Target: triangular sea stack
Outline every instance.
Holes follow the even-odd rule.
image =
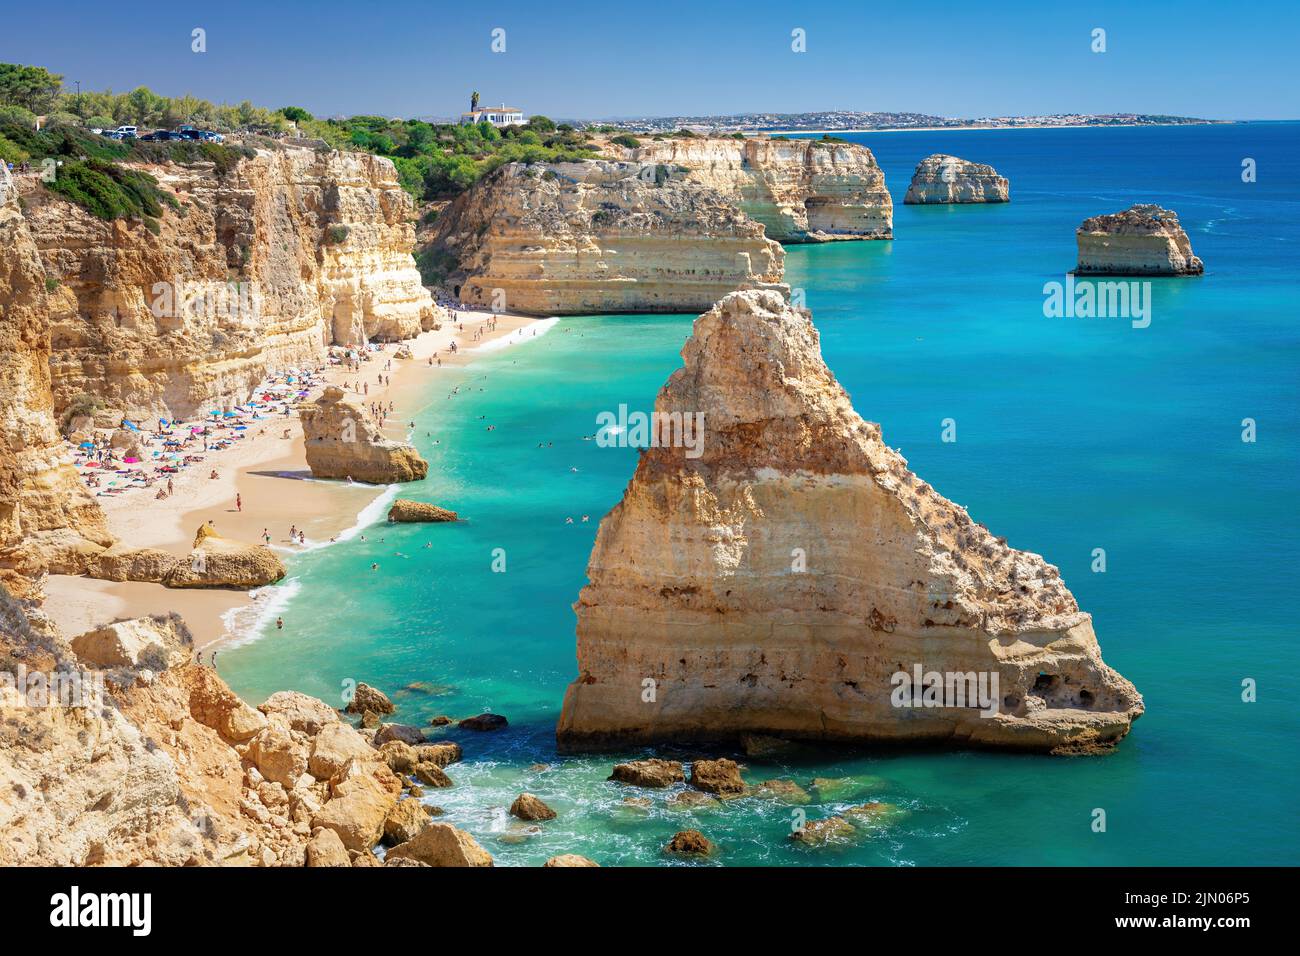
[[[1126,734],[1144,706],[1134,686],[1102,661],[1092,625],[1052,566],[1035,554],[1014,550],[909,471],[904,458],[883,443],[879,426],[862,420],[822,359],[812,318],[774,291],[733,292],[698,319],[682,353],[684,361],[658,396],[656,413],[705,413],[703,447],[653,447],[644,453],[622,500],[602,521],[588,569],[590,581],[576,602],[579,675],[566,694],[556,736],[563,751],[611,749],[658,742],[725,741],[746,733],[847,742],[932,742],[1043,751],[1085,751],[1109,748]],[[995,711],[983,717],[978,707],[896,707],[896,674],[913,672],[917,665],[926,671],[998,678]]]

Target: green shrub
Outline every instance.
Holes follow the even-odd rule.
[[[636,148],[641,145],[640,141],[635,137],[630,134],[625,133],[611,138],[610,142],[617,145],[629,148]]]
[[[156,179],[145,173],[93,159],[84,161],[65,161],[47,188],[82,207],[101,219],[110,220],[125,218],[158,218],[162,213],[164,201],[176,202],[158,188]]]
[[[54,277],[45,277],[45,286],[47,293],[53,293],[60,285],[60,281]]]
[[[326,230],[325,236],[327,244],[341,244],[346,240],[349,234],[349,230],[347,226],[339,225],[331,225]]]

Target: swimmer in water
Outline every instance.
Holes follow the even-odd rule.
[[[371,568],[372,571],[376,571],[379,567],[378,563],[372,563]]]

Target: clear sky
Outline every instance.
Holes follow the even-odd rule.
[[[269,108],[298,104],[318,115],[377,113],[390,116],[448,116],[468,108],[469,91],[481,90],[483,100],[563,118],[843,109],[910,111],[962,117],[1070,112],[1147,112],[1231,119],[1300,118],[1299,4],[1296,0],[1063,3],[833,0],[720,2],[665,0],[494,0],[351,2],[275,0],[190,3],[12,0],[0,16],[0,61],[42,65],[89,89],[148,87],[167,95],[191,94],[218,102],[248,100]],[[191,30],[206,29],[207,53],[191,52]],[[791,30],[806,30],[806,53],[792,52]],[[1105,29],[1106,53],[1092,53],[1094,28]],[[492,52],[492,30],[504,30],[505,52]]]

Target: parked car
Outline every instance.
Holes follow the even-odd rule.
[[[123,139],[136,138],[138,134],[138,130],[136,126],[132,125],[122,125],[112,132],[118,134],[115,138]]]

